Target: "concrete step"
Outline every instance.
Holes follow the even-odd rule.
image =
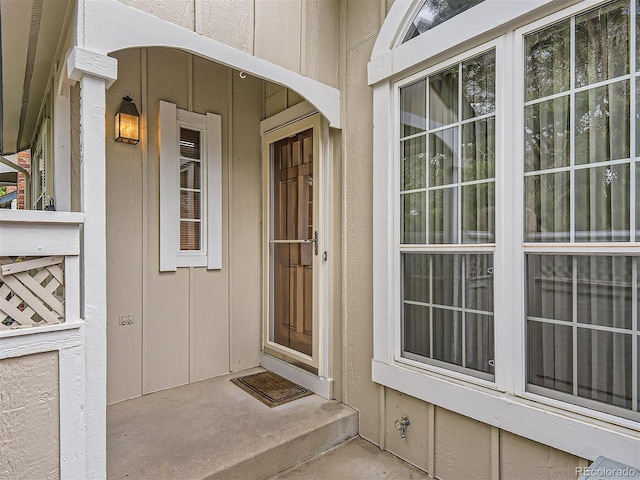
[[[429,478],[427,473],[360,437],[354,437],[333,448],[313,457],[271,477],[267,480],[316,480],[320,479],[343,480],[425,480]]]
[[[145,479],[241,479],[246,480],[267,478],[332,447],[358,434],[358,417],[356,411],[336,401],[328,401],[314,394],[274,408],[269,408],[230,382],[231,377],[255,373],[263,369],[252,369],[232,375],[225,376],[155,393],[109,406],[107,410],[107,479]]]

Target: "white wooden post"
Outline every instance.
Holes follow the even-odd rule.
[[[70,125],[70,100],[69,85],[61,83],[59,92],[55,95],[54,104],[54,115],[53,130],[55,150],[54,157],[54,197],[56,210],[61,211],[71,211],[71,144]]]
[[[106,176],[105,128],[106,100],[105,90],[117,78],[117,61],[113,58],[75,47],[67,57],[67,69],[69,78],[80,82],[80,145],[81,167],[81,203],[85,218],[82,242],[83,247],[82,266],[83,293],[82,314],[85,321],[86,363],[86,426],[87,430],[86,473],[88,479],[106,479],[106,314],[106,215],[105,208]]]
[[[87,459],[87,478],[104,478],[106,474],[106,242],[105,223],[106,219],[105,206],[105,87],[104,80],[84,74],[81,80],[80,133],[81,173],[81,203],[85,218],[83,241],[83,275],[84,309],[83,314],[86,324],[86,385]]]

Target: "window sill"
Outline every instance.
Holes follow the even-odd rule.
[[[447,379],[422,371],[417,371],[402,365],[390,364],[372,360],[372,378],[374,382],[415,397],[424,401],[482,422],[587,459],[594,459],[601,455],[640,468],[640,458],[637,454],[640,449],[640,423],[620,419],[625,425],[615,424],[581,414],[560,409],[527,398],[523,398],[453,378]]]
[[[202,254],[198,255],[181,255],[179,254],[176,258],[176,268],[191,267],[207,267],[207,256]]]

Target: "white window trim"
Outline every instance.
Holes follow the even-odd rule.
[[[209,269],[222,269],[222,151],[221,116],[210,112],[204,115],[177,109],[176,105],[168,102],[161,101],[159,108],[160,142],[160,271],[174,271],[180,267],[205,267]],[[202,249],[197,252],[180,251],[179,239],[179,131],[180,126],[203,131],[203,187],[202,200],[203,204],[202,217],[204,223]]]
[[[419,71],[421,76],[432,69],[442,69],[446,64],[440,60],[448,57],[453,64],[462,51],[458,45],[465,43],[463,58],[474,56],[469,41],[481,42],[478,19],[464,13],[455,18],[462,36],[442,36],[450,39],[450,43],[432,43],[437,27],[396,48],[393,42],[403,34],[408,19],[392,9],[390,20],[397,22],[392,41],[389,28],[386,37],[379,37],[369,67],[369,79],[373,89],[374,124],[373,207],[373,268],[374,356],[372,364],[372,379],[378,383],[485,423],[588,459],[603,455],[640,468],[640,423],[554,399],[526,392],[524,302],[524,256],[522,245],[517,245],[509,231],[522,231],[522,167],[519,162],[496,161],[496,207],[496,243],[494,288],[496,292],[509,292],[509,302],[494,302],[496,371],[494,383],[415,362],[398,361],[400,293],[397,280],[400,273],[399,264],[397,215],[399,211],[397,138],[398,114],[395,104],[397,85],[393,83]],[[517,136],[515,142],[506,140],[505,128],[521,128],[523,119],[512,113],[513,105],[518,105],[519,85],[523,85],[522,46],[524,33],[606,2],[584,2],[561,11],[549,12],[549,8],[557,9],[577,2],[510,2],[522,6],[520,13],[499,12],[494,6],[495,21],[492,28],[504,28],[505,34],[496,35],[496,90],[512,101],[496,101],[497,158],[520,158],[522,139]],[[517,269],[520,280],[515,286],[506,273],[507,268]],[[406,2],[397,2],[397,9],[410,9]],[[499,65],[511,58],[512,69]],[[626,244],[630,251],[637,250],[637,244]],[[490,9],[491,0],[483,4]],[[521,28],[516,32],[506,27]]]
[[[527,0],[509,1],[487,0],[481,3],[405,43],[401,43],[408,28],[425,0],[396,0],[387,17],[390,23],[385,22],[377,38],[368,67],[368,79],[370,85],[389,78],[394,75],[401,74],[421,63],[431,60],[435,57],[480,37],[486,40],[502,35],[501,31],[507,25],[518,22],[523,18],[531,18],[531,15],[547,12],[551,8],[558,9],[579,0]],[[447,34],[448,29],[455,31],[455,35]],[[387,28],[390,24],[393,28]]]

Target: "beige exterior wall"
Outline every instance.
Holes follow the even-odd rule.
[[[0,377],[1,381],[0,402],[0,478],[23,480],[39,478],[55,479],[60,478],[60,470],[59,453],[60,449],[58,355],[57,351],[0,360]]]
[[[109,91],[109,111],[114,113],[125,90],[131,91],[147,122],[147,138],[137,147],[107,143],[109,298],[109,403],[115,401],[257,364],[261,311],[260,244],[261,230],[259,122],[304,100],[286,86],[238,76],[238,72],[177,51],[150,49],[118,53],[120,79]],[[343,130],[330,132],[329,236],[329,336],[331,344],[330,371],[336,382],[334,395],[360,411],[360,435],[442,479],[475,478],[575,478],[575,467],[586,465],[586,461],[372,383],[371,379],[372,333],[372,96],[366,80],[367,64],[379,29],[392,0],[298,1],[260,1],[174,2],[169,9],[142,0],[126,2],[239,49],[339,88],[343,97]],[[165,275],[158,272],[158,200],[157,103],[160,99],[175,102],[179,108],[220,113],[223,119],[223,269],[217,273],[196,268]],[[405,414],[412,420],[403,441],[394,422]],[[118,326],[117,320],[120,314],[134,314],[134,325]]]
[[[262,118],[263,81],[250,77],[243,79],[230,69],[175,50],[152,48],[120,52],[115,55],[119,62],[119,79],[108,92],[108,120],[113,117],[125,91],[130,91],[141,113],[143,138],[136,146],[107,141],[107,200],[108,404],[113,402],[255,366],[259,364],[261,304],[260,262],[261,180],[259,123]],[[202,268],[180,268],[175,272],[159,273],[159,196],[158,105],[160,100],[173,102],[181,109],[202,113],[211,112],[222,115],[223,159],[222,173],[223,263],[221,271]],[[133,324],[119,325],[120,315],[133,315]],[[107,120],[107,139],[113,138],[113,123]]]
[[[564,479],[577,478],[576,467],[586,467],[589,462],[580,458],[432,405],[387,388],[384,395],[385,407],[381,420],[385,424],[383,440],[386,449],[442,480],[458,479],[465,480],[472,478],[516,480],[521,479]],[[406,415],[411,422],[406,431],[406,438],[402,439],[394,424]]]
[[[360,435],[377,444],[381,444],[380,421],[382,388],[371,381],[371,361],[373,357],[372,258],[372,92],[367,83],[367,66],[378,30],[384,21],[383,3],[377,1],[360,0],[342,2],[343,30],[341,34],[341,87],[343,98],[343,155],[344,229],[343,233],[344,285],[344,343],[343,358],[345,375],[344,394],[345,401],[360,411]]]
[[[160,2],[150,0],[120,0],[121,2],[196,32],[202,35],[261,58],[334,87],[338,87],[338,68],[340,5],[339,0],[180,0]],[[376,3],[363,0],[363,8],[368,3]]]
[[[577,478],[575,467],[587,465],[587,461],[443,409],[396,391],[374,384],[371,380],[371,360],[373,356],[372,307],[372,171],[373,141],[372,90],[367,85],[367,66],[377,33],[393,1],[349,0],[341,3],[343,26],[341,33],[341,87],[343,98],[343,128],[342,135],[344,211],[343,271],[344,357],[344,400],[360,411],[360,434],[366,438],[442,480],[475,478],[534,479]],[[394,423],[407,415],[411,423],[403,441]]]

